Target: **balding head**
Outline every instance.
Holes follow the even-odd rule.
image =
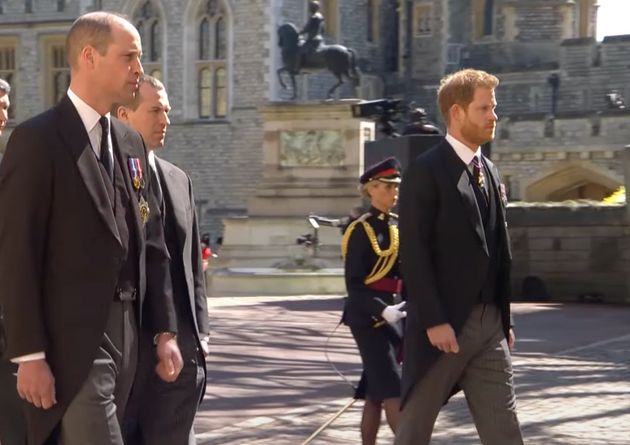
[[[105,55],[109,46],[112,41],[112,30],[114,26],[122,26],[126,28],[133,28],[133,26],[124,16],[113,13],[99,11],[85,14],[78,18],[71,27],[66,39],[66,51],[68,63],[72,69],[77,69],[79,56],[82,50],[87,46],[93,47],[101,55]]]

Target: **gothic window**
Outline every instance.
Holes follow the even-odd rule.
[[[11,105],[9,108],[8,114],[9,118],[14,118],[16,109],[15,95],[16,91],[16,77],[17,73],[16,64],[16,41],[0,41],[0,78],[1,78],[8,82],[11,87],[11,91],[9,97]]]
[[[474,19],[474,33],[476,40],[487,36],[492,36],[494,32],[494,0],[474,0],[473,5],[474,11],[473,15]]]
[[[197,23],[198,51],[197,55],[196,70],[198,94],[198,118],[209,119],[225,118],[228,113],[228,94],[229,88],[227,63],[229,56],[228,41],[229,23],[224,3],[220,0],[205,0],[200,6]]]
[[[432,7],[428,4],[421,4],[416,4],[413,13],[413,35],[423,37],[432,35]]]
[[[338,4],[337,0],[321,0],[320,3],[321,6],[320,11],[324,18],[324,31],[325,35],[331,39],[332,41],[336,41],[338,38]]]
[[[589,37],[591,33],[591,27],[590,25],[592,17],[592,0],[581,0],[579,6],[579,10],[578,35],[580,38]]]
[[[483,35],[493,35],[494,7],[494,0],[485,0],[484,17],[484,24]]]
[[[226,39],[225,20],[221,17],[216,21],[215,28],[215,54],[217,59],[225,59],[226,53]]]
[[[367,41],[374,43],[378,43],[379,39],[380,23],[379,4],[379,0],[368,0],[367,5]]]
[[[56,37],[45,37],[44,47],[45,51],[45,80],[46,102],[46,107],[49,107],[59,102],[66,93],[70,83],[70,70],[66,58],[65,41],[64,37]]]
[[[155,77],[161,78],[162,74],[162,56],[163,52],[162,33],[162,21],[156,8],[151,0],[145,0],[139,7],[133,15],[133,21],[140,35],[143,49],[142,64],[145,72]]]

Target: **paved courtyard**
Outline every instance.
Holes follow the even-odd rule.
[[[300,445],[322,424],[351,400],[352,389],[332,368],[326,357],[326,339],[337,323],[342,305],[340,297],[322,296],[294,297],[230,297],[209,299],[213,329],[213,351],[209,361],[209,374],[207,394],[195,424],[200,445],[236,444],[247,445]],[[527,445],[630,445],[630,306],[541,304],[514,304],[517,339],[517,347],[514,354],[519,414]],[[463,398],[460,394],[444,408],[436,425],[433,443],[437,445],[457,445],[480,444]],[[355,385],[361,369],[358,356],[348,329],[341,325],[330,339],[328,347],[330,361]],[[360,444],[358,429],[362,401],[353,405],[311,443],[317,445]],[[379,444],[391,444],[393,436],[384,422],[379,437]]]

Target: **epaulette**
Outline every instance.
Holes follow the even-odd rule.
[[[357,224],[365,222],[370,216],[370,211],[360,216],[356,219],[350,223],[346,230],[341,238],[341,256],[345,261],[348,251],[348,243],[350,240],[350,236],[354,230]]]
[[[341,244],[341,248],[342,258],[345,259],[347,252],[348,245],[350,237],[352,233],[358,224],[363,224],[371,216],[371,212],[367,212],[359,217],[349,224],[344,233],[342,237]]]

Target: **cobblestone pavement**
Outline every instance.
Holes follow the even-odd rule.
[[[213,319],[214,350],[209,360],[208,390],[195,424],[199,445],[237,444],[242,445],[300,445],[322,424],[351,400],[352,390],[332,369],[325,356],[325,340],[338,321],[341,302],[339,297],[312,296],[308,297],[256,297],[220,298],[209,300]],[[535,304],[514,304],[517,327],[517,348],[514,355],[519,415],[527,445],[630,445],[630,306]],[[436,425],[432,443],[438,445],[479,445],[463,396],[458,395],[443,409]],[[363,402],[359,401],[348,409],[328,428],[312,441],[313,445],[360,444],[358,426]],[[361,370],[353,341],[346,327],[341,326],[331,338],[328,347],[330,359],[354,384]],[[379,437],[379,444],[392,444],[393,436],[384,422]]]

